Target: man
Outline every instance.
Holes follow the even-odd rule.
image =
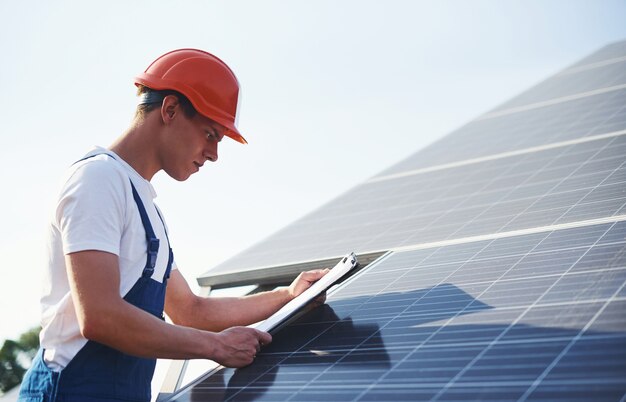
[[[194,295],[175,265],[164,220],[152,200],[156,195],[149,181],[161,169],[174,179],[184,181],[207,161],[217,161],[219,143],[225,135],[242,143],[247,143],[235,126],[239,88],[236,77],[224,62],[210,54],[196,49],[179,49],[161,56],[136,78],[140,100],[135,118],[130,128],[107,149],[99,147],[71,166],[62,188],[50,223],[48,285],[42,298],[42,347],[22,383],[19,401],[148,401],[156,358],[185,359],[199,358],[210,359],[229,367],[241,367],[250,364],[261,347],[272,340],[268,333],[243,326],[265,319],[325,274],[325,270],[304,272],[287,288],[240,298],[202,298]],[[165,322],[162,316],[164,309],[174,325]]]

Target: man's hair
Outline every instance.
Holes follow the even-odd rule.
[[[193,118],[197,113],[196,109],[194,108],[189,99],[179,92],[174,90],[155,90],[139,84],[137,91],[137,96],[144,96],[149,93],[154,93],[160,95],[160,99],[162,99],[166,96],[173,95],[177,97],[184,114],[189,118]],[[138,105],[136,110],[135,117],[137,119],[143,119],[150,111],[160,108],[162,101],[159,102],[143,103]]]

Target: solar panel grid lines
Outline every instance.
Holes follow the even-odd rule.
[[[433,401],[439,400],[440,398],[452,385],[455,382],[460,378],[498,342],[502,338],[519,322],[524,315],[534,308],[538,301],[548,294],[556,284],[558,281],[554,281],[552,285],[545,290],[542,295],[536,299],[533,303],[529,305],[523,313],[519,315],[517,319],[513,320],[505,330],[499,335],[484,349],[462,370],[454,377],[433,397]],[[574,265],[581,260],[590,248],[588,248],[569,268],[559,276],[562,277],[568,274]],[[533,384],[533,389],[525,392],[520,399],[525,400],[536,387],[537,379]],[[560,357],[558,357],[542,374],[541,381],[545,375],[556,363]],[[613,226],[612,224],[602,235],[606,234]],[[596,241],[591,247],[595,246],[601,237],[598,237]],[[511,271],[515,266],[514,264],[507,273]],[[506,275],[506,273],[499,278],[500,279]],[[591,322],[584,328],[588,328]],[[597,316],[602,311],[598,311]],[[621,287],[625,286],[623,282]],[[541,240],[537,245],[541,244]],[[481,294],[476,299],[480,298]]]
[[[617,41],[619,42],[612,43],[599,49],[591,54],[585,57],[573,65],[567,68],[568,70],[575,67],[592,65],[617,58],[626,55],[626,41]]]
[[[532,384],[526,391],[519,400],[525,402],[528,398],[537,388],[546,377],[555,367],[559,362],[566,355],[576,342],[578,342],[582,336],[592,325],[595,321],[607,307],[625,287],[626,281],[621,284],[619,289],[614,292],[610,299],[606,301],[593,317],[568,344],[563,350]]]
[[[543,101],[516,106],[506,109],[487,113],[477,118],[476,120],[485,120],[512,114],[545,107],[555,105],[560,103],[567,102],[592,96],[601,95],[609,92],[618,91],[626,88],[626,84],[615,85],[591,90],[570,95],[563,96],[558,98],[554,98]]]
[[[521,188],[525,183],[529,183],[535,177],[544,177],[547,169],[551,167],[551,164],[557,163],[559,157],[567,151],[562,149],[559,155],[551,155],[551,158],[546,158],[547,164],[535,169],[532,174],[524,179],[522,183],[519,183],[516,187],[512,187],[500,197],[495,199],[492,198],[485,202],[479,205],[478,211],[482,210],[479,214],[471,219],[456,219],[459,221],[464,222],[464,226],[458,229],[447,237],[458,236],[462,231],[463,227],[470,225],[483,215],[491,211],[500,209],[508,212],[514,218],[525,215],[522,213],[511,214],[511,203],[505,203],[509,197]],[[451,213],[460,214],[464,212],[463,203],[467,204],[467,200],[461,199],[461,202],[448,208],[448,212],[438,216],[435,221],[430,222],[421,232],[416,233],[413,237],[419,237],[423,239],[423,232],[432,226],[437,226],[442,227],[440,221],[445,219],[445,216]],[[560,179],[549,187],[543,189],[544,194],[548,194],[553,190],[562,188],[564,183],[574,176],[581,169],[580,163],[566,164],[568,174]],[[475,194],[485,195],[484,189],[488,187],[491,182],[495,181],[501,177],[506,177],[508,171],[524,170],[519,167],[524,164],[523,159],[516,164],[511,164],[507,167],[503,167],[499,176],[486,176],[488,177],[494,177],[482,187],[475,190]],[[526,209],[527,210],[537,203],[538,199],[532,200],[532,197],[521,198],[522,204],[527,200],[532,201]],[[550,184],[548,180],[540,180],[532,185],[540,186],[545,183]],[[410,215],[401,220],[405,224],[410,225]],[[603,149],[600,149],[592,156],[582,163],[583,166]],[[559,201],[559,205],[563,204],[562,194],[565,194],[566,192],[555,194],[560,197]],[[405,236],[405,242],[412,242],[413,238]],[[529,164],[537,164],[537,160],[530,160]],[[470,181],[468,186],[476,186],[476,184]],[[434,199],[432,203],[437,205],[438,199]],[[386,230],[393,231],[393,225]],[[376,236],[370,242],[376,242]],[[582,191],[586,189],[583,186],[582,189],[576,191]],[[502,230],[510,229],[504,226]],[[622,163],[618,168],[624,167]],[[611,144],[608,144],[603,147],[605,148]],[[567,156],[561,159],[566,160]],[[483,172],[479,171],[478,176]],[[492,192],[486,194],[495,194]],[[419,209],[415,212],[419,213]],[[506,224],[510,224],[511,220]],[[575,168],[572,171],[571,167]],[[594,188],[600,186],[596,185]]]
[[[624,196],[621,189],[626,176],[623,156],[619,152],[626,152],[625,136],[621,136],[594,141],[592,146],[586,143],[514,157],[504,160],[486,162],[473,167],[465,167],[423,176],[402,178],[393,192],[384,191],[390,183],[377,183],[356,187],[350,194],[339,198],[328,208],[311,214],[270,239],[255,252],[249,250],[247,259],[259,263],[265,261],[263,255],[273,258],[279,250],[289,249],[289,254],[277,253],[284,256],[297,255],[301,259],[308,255],[307,250],[323,249],[339,256],[347,247],[359,250],[387,249],[396,246],[399,238],[407,244],[418,240],[424,242],[449,237],[451,233],[459,230],[458,221],[467,226],[454,236],[467,236],[499,230],[509,230],[552,223],[550,219],[560,219],[559,223],[613,214],[624,208]],[[527,214],[514,214],[512,207],[516,203],[522,207],[526,200],[533,205]],[[452,220],[449,210],[459,214],[475,212],[480,218]],[[390,237],[380,244],[374,244],[387,232]],[[500,227],[512,218],[518,219],[507,228]],[[503,212],[492,217],[484,209]],[[575,199],[576,194],[587,197],[582,203]],[[354,232],[356,222],[370,222],[358,225],[360,231]],[[447,214],[452,222],[446,222],[442,214]],[[584,193],[586,188],[596,190],[591,194]],[[548,201],[557,206],[561,211],[549,206]],[[415,236],[407,241],[407,231]],[[426,189],[422,194],[411,189]],[[380,204],[391,206],[381,211]],[[537,177],[534,183],[528,176]],[[603,195],[610,190],[611,196]],[[534,202],[541,196],[541,202]],[[331,240],[333,244],[324,243]]]
[[[449,163],[553,143],[622,130],[626,125],[626,118],[624,112],[626,108],[626,90],[618,91],[521,112],[485,120],[474,120],[425,148],[383,171],[377,176],[384,176]]]
[[[626,215],[618,215],[609,217],[581,221],[571,222],[564,224],[559,224],[515,230],[507,232],[494,233],[483,235],[452,239],[441,241],[418,243],[411,245],[393,248],[393,252],[400,252],[409,251],[454,245],[471,243],[483,240],[502,239],[509,239],[514,242],[516,236],[537,235],[551,231],[560,231],[570,229],[594,227],[608,223],[615,223],[618,225],[624,225],[626,220]],[[621,239],[613,239],[618,243]]]
[[[594,68],[579,68],[575,70],[571,70],[566,74],[556,74],[532,87],[513,99],[504,103],[492,111],[478,118],[483,119],[528,109],[570,100],[618,89],[626,83],[626,57],[624,60],[600,65],[596,64]]]
[[[563,178],[551,188],[547,192],[548,194],[557,189],[571,177],[575,175],[577,171],[581,170],[586,163],[591,160],[602,151],[611,146],[614,139],[611,139],[604,147],[598,150],[578,167],[573,169],[568,175]],[[600,182],[590,189],[584,197],[579,196],[575,197],[575,202],[553,222],[557,222],[565,216],[570,211],[575,207],[587,196],[595,189],[601,186],[609,178],[606,175]],[[533,202],[520,212],[519,212],[517,216],[521,215],[525,215],[525,213],[533,208],[539,201],[539,199]],[[536,176],[540,176],[543,172],[543,169],[535,171],[534,175],[528,178],[527,181]],[[514,218],[513,218],[503,226],[503,230],[507,230],[507,226],[513,222]],[[490,209],[486,209],[478,215],[475,219],[486,213]],[[452,233],[449,237],[454,237],[458,232],[462,231],[463,227],[459,231]],[[582,188],[586,191],[585,186],[574,186],[574,188]],[[498,200],[496,203],[490,208],[494,208],[498,204]],[[620,167],[624,166],[626,163],[622,163]],[[626,186],[626,183],[622,183],[623,186]],[[565,154],[567,148],[563,150]],[[466,226],[471,223],[469,221]]]
[[[437,330],[431,333],[428,338],[425,339],[422,344],[427,343],[434,337],[438,334],[440,330],[450,323],[453,319],[457,317],[468,307],[466,305],[463,309],[458,311],[455,315],[450,318]],[[374,382],[359,395],[355,399],[357,400],[362,397],[366,394],[379,383],[385,380],[386,375],[384,375]],[[463,267],[467,263],[462,263],[457,269],[448,275],[449,276],[442,281],[448,280],[451,276]],[[405,358],[400,360],[396,365],[396,367],[404,363],[409,356],[408,353]],[[476,300],[490,288],[488,287],[476,297]],[[487,247],[489,243],[484,246],[483,249]],[[388,372],[388,373],[392,372],[393,368]]]
[[[600,387],[598,400],[618,400],[602,397],[602,392],[618,389],[621,384],[615,377],[624,367],[625,358],[612,372],[607,362],[613,357],[597,345],[626,345],[625,335],[617,331],[624,327],[623,310],[626,295],[613,296],[622,291],[626,277],[626,221],[617,221],[604,224],[452,245],[388,254],[382,262],[372,264],[329,295],[326,317],[305,317],[292,325],[287,334],[276,334],[276,349],[265,351],[267,359],[259,370],[220,385],[213,382],[195,388],[198,400],[218,389],[228,393],[226,400],[315,400],[326,392],[330,394],[328,399],[353,400],[372,382],[384,375],[387,380],[374,387],[360,400],[416,400],[418,394],[429,400],[480,352],[493,345],[441,399],[467,399],[468,395],[482,395],[486,399],[520,397],[546,367],[595,315],[594,321],[579,339],[584,348],[572,346],[565,362],[556,366],[560,377],[546,379],[542,384],[552,390],[577,384]],[[534,277],[506,276],[506,266],[483,285],[470,285],[471,281],[453,280],[452,272],[467,269],[477,272],[497,259],[497,250],[510,257],[509,271],[515,271],[524,265],[523,260],[561,250],[583,250],[576,261],[564,264],[569,273],[554,273],[543,276],[548,279],[531,298],[522,300],[527,290],[520,286],[513,287],[507,297],[519,300],[517,304],[506,303],[506,297],[486,297],[501,283],[527,280]],[[581,282],[602,284],[590,292],[582,288],[574,295],[558,292],[561,281],[575,277],[582,278],[586,273],[575,268],[600,247],[613,247],[604,251],[612,254],[586,269],[599,278]],[[581,371],[581,365],[597,367],[597,374],[608,370],[609,376],[602,380],[595,375],[577,380],[571,376]],[[403,270],[392,283],[384,282],[388,290],[383,292],[372,273],[388,273]],[[237,375],[227,370],[221,378]],[[546,294],[560,294],[555,298],[542,298]],[[614,268],[606,267],[605,261],[613,261]],[[249,382],[239,383],[240,378],[247,378]],[[598,314],[601,305],[608,306]],[[563,376],[562,371],[575,373]]]
[[[522,176],[522,182],[518,184],[518,187],[513,187],[508,191],[503,193],[499,199],[491,200],[492,202],[474,207],[479,209],[479,213],[470,219],[454,218],[449,220],[461,222],[463,224],[457,230],[451,233],[448,237],[453,237],[464,228],[489,211],[500,210],[508,214],[516,210],[511,208],[511,203],[506,204],[500,203],[509,195],[519,187],[530,181],[541,173],[543,169],[534,171],[534,173],[526,177]],[[496,180],[506,176],[509,172],[521,170],[519,165],[523,164],[525,159],[523,157],[518,164],[511,164],[503,169],[497,175],[486,175],[490,180],[475,189],[475,193],[484,194],[484,190],[490,186]],[[462,200],[458,204],[451,206],[447,212],[438,216],[429,226],[439,225],[439,221],[444,220],[451,214],[462,214],[464,211],[463,205],[467,200]],[[410,243],[415,235],[409,237],[406,241]],[[469,186],[475,187],[474,182],[470,182]],[[525,205],[525,200],[521,200],[520,204]],[[486,176],[479,173],[480,176]],[[558,154],[555,158],[559,158]],[[485,209],[483,205],[487,205]],[[532,163],[536,163],[534,160]]]
[[[579,66],[577,65],[566,69],[561,72],[556,74],[555,77],[563,75],[575,74],[582,71],[586,71],[611,64],[617,63],[621,63],[626,61],[626,56],[619,56],[621,57],[616,57],[593,63],[585,64]]]
[[[453,210],[459,205],[453,205],[455,206],[451,206],[448,210]],[[475,193],[480,194],[483,196],[484,192],[482,193],[479,191],[475,191]],[[474,186],[474,183],[469,182],[468,186]],[[435,204],[435,203],[439,201],[440,200],[435,200],[437,201],[432,201],[431,203]],[[442,194],[444,195],[439,195],[443,197],[444,197],[448,194]],[[489,182],[485,185],[487,186],[491,183]],[[509,192],[510,194],[510,191]]]
[[[425,173],[468,165],[499,159],[556,148],[609,138],[626,134],[626,129],[618,131],[570,140],[553,143],[512,151],[500,153],[478,158],[474,158],[446,164],[433,166],[426,168],[419,169],[383,176],[375,176],[364,183],[371,183],[388,180]]]
[[[403,315],[417,303],[428,297],[436,288],[433,287],[415,299],[408,299],[412,302],[398,313],[399,316]],[[399,276],[382,288],[376,295],[377,296],[385,292],[386,290],[391,288],[395,290],[402,289],[394,285],[398,282],[404,282],[404,275],[399,275]],[[385,380],[385,374],[377,380],[371,383],[360,395],[356,396],[355,400],[357,400],[366,393],[370,389],[381,381]],[[454,318],[463,313],[464,308],[443,324],[442,328]],[[372,337],[367,337],[353,349],[356,350],[369,340]],[[438,333],[435,331],[422,342],[422,344],[426,343]],[[397,362],[395,367],[399,366],[405,361],[406,357]],[[311,379],[309,385],[315,383],[316,381],[322,374],[317,377]],[[462,263],[451,275],[462,268],[465,263]],[[384,330],[385,326],[390,324],[393,320],[392,318],[386,325],[381,327],[380,330]],[[394,370],[394,365],[389,369],[388,374]],[[424,259],[428,261],[428,256]],[[447,278],[442,281],[445,282]],[[395,311],[397,313],[397,308]]]
[[[438,400],[441,395],[449,388],[451,384],[457,380],[478,360],[501,338],[507,333],[509,328],[513,327],[525,313],[531,309],[536,304],[532,304],[527,308],[525,312],[519,315],[518,319],[514,321],[486,348],[478,354],[474,360],[473,360],[436,394],[434,396],[432,400]],[[516,267],[516,266],[521,260],[521,258],[511,265],[509,269],[502,274],[489,286],[483,290],[480,294],[476,296],[476,300],[479,300],[493,285],[504,277],[508,273]],[[460,310],[454,317],[452,317],[439,328],[442,329],[449,325],[451,321],[464,311]],[[427,342],[433,337],[437,335],[438,331],[434,331],[431,335],[425,342]],[[537,243],[533,249],[528,252],[531,253],[540,244],[543,239]],[[444,281],[449,281],[454,273],[447,277]],[[369,389],[360,394],[360,396],[364,395]],[[379,379],[379,381],[384,381],[384,376]],[[374,387],[377,384],[372,384],[370,389]],[[547,289],[543,294],[547,293],[550,289]],[[398,364],[402,364],[401,360]],[[609,230],[608,227],[605,232]]]

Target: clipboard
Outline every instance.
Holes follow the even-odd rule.
[[[329,272],[298,296],[289,302],[276,312],[265,320],[250,326],[257,329],[268,332],[275,329],[309,302],[322,293],[353,269],[358,263],[356,255],[353,252],[343,257]]]

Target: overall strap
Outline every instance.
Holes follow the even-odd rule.
[[[146,278],[150,278],[154,272],[159,248],[160,240],[156,237],[147,213],[142,201],[131,179],[130,182],[134,199],[139,211],[142,223],[144,227],[147,241],[147,258],[146,265],[142,273],[142,277]]]
[[[146,264],[142,272],[142,277],[147,278],[151,278],[155,269],[160,242],[156,236],[145,208],[143,203],[133,183],[129,178],[132,190],[134,200],[137,206],[145,232],[147,243],[147,257]],[[164,275],[163,282],[170,277],[170,273],[173,260],[173,253],[171,247],[169,247],[169,252],[167,268]],[[80,162],[98,155],[105,154],[116,160],[118,159],[108,153],[102,152],[102,153],[91,155],[78,160],[76,163]],[[163,224],[168,244],[170,244],[164,222],[157,208],[156,211]]]
[[[173,251],[171,247],[171,243],[170,243],[167,229],[164,221],[159,210],[155,206],[155,209],[163,225],[164,231],[168,245],[169,252],[167,265],[162,282],[164,283],[169,279],[173,262]]]

